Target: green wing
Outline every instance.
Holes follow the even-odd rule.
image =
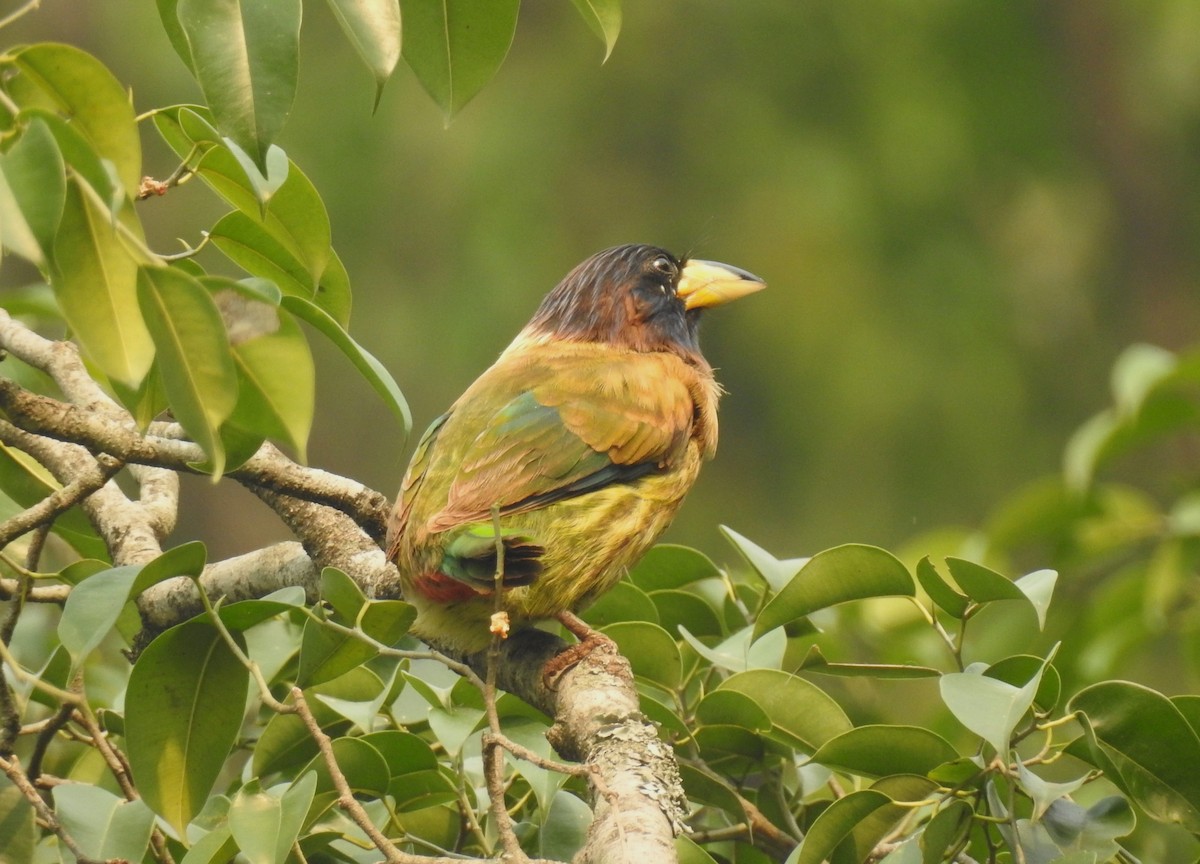
[[[456,466],[431,464],[430,472],[453,471],[444,506],[425,525],[433,532],[487,520],[494,505],[504,514],[527,511],[618,483],[627,483],[673,465],[684,452],[691,434],[695,408],[686,382],[664,373],[664,361],[652,355],[625,355],[598,366],[594,358],[566,358],[524,371],[525,386],[493,410],[472,401],[488,399],[488,374],[512,373],[499,364],[466,393],[439,437],[439,450],[448,436],[469,440]],[[462,412],[462,427],[454,422]]]

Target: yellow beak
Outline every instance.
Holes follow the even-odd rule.
[[[692,259],[687,261],[681,273],[676,295],[684,300],[685,308],[690,310],[721,305],[766,288],[766,283],[761,278],[736,267],[706,260]]]

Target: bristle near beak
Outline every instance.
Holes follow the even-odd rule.
[[[739,268],[716,262],[695,259],[687,261],[681,273],[676,295],[684,300],[685,308],[691,310],[721,305],[766,288],[766,283],[761,278]]]

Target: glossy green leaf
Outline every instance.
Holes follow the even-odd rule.
[[[941,764],[957,758],[957,753],[951,744],[939,735],[925,728],[912,726],[868,725],[854,728],[827,741],[812,755],[812,761],[837,770],[870,777],[879,777],[896,774],[924,775]]]
[[[833,855],[834,851],[842,841],[849,837],[856,826],[874,812],[893,803],[885,793],[867,789],[852,792],[835,801],[817,816],[800,845],[788,858],[786,864],[821,864]]]
[[[698,637],[718,637],[723,633],[718,611],[704,597],[687,591],[677,590],[658,590],[650,593],[649,597],[657,611],[658,621],[668,633],[679,634],[683,626],[691,633]]]
[[[207,561],[207,550],[203,542],[197,541],[189,541],[166,551],[141,567],[131,591],[133,597],[162,581],[180,576],[199,577],[203,571]]]
[[[354,792],[381,798],[388,793],[391,774],[381,754],[370,744],[361,738],[340,737],[332,740],[332,747],[337,764],[351,788]],[[315,771],[317,776],[316,790],[318,794],[334,790],[333,782],[323,756],[317,755],[306,770]]]
[[[405,399],[394,379],[379,361],[355,342],[335,319],[314,303],[298,297],[285,296],[282,301],[283,307],[316,328],[342,351],[401,422],[403,435],[407,437],[412,425],[411,412]]]
[[[137,566],[121,566],[93,575],[75,587],[68,596],[58,627],[59,638],[72,657],[73,663],[77,668],[111,631],[130,596],[131,590],[141,568]]]
[[[492,79],[506,56],[514,36],[520,0],[444,0],[440,3],[430,3],[423,0],[400,0],[404,33],[403,56],[426,91],[442,109],[447,122]]]
[[[277,329],[243,341],[233,341],[231,347],[238,374],[238,401],[230,418],[231,422],[283,442],[294,451],[298,460],[303,463],[307,458],[307,444],[315,411],[315,367],[307,341],[295,320],[287,314],[272,309],[276,315]]]
[[[160,21],[172,47],[188,69],[194,73],[194,66],[187,38],[179,21],[177,11],[179,0],[156,0]]]
[[[362,740],[372,745],[380,754],[388,766],[392,779],[420,771],[436,770],[438,765],[436,756],[428,743],[421,738],[411,733],[395,729],[389,729],[370,733],[362,736]]]
[[[1113,365],[1111,376],[1111,386],[1115,408],[1122,417],[1130,417],[1137,414],[1148,397],[1155,389],[1170,379],[1178,367],[1178,359],[1175,354],[1157,346],[1141,343],[1136,343],[1125,348]]]
[[[20,507],[30,507],[63,486],[42,465],[24,452],[0,443],[0,489]],[[88,519],[78,507],[74,507],[57,517],[53,530],[82,555],[94,558],[107,557],[107,549]]]
[[[127,801],[100,787],[81,783],[65,783],[56,786],[54,796],[55,810],[64,828],[89,858],[98,861],[117,860],[140,861],[148,849],[155,814],[140,800]]]
[[[383,645],[394,646],[409,630],[417,616],[416,607],[406,602],[398,600],[372,600],[359,612],[358,625],[365,634]]]
[[[974,811],[970,804],[960,799],[952,799],[930,819],[920,837],[919,844],[922,850],[922,864],[939,864],[947,859],[947,853],[956,850],[962,843],[970,827]]]
[[[568,861],[584,846],[593,817],[590,807],[578,797],[566,791],[559,791],[553,798],[545,811],[538,837],[538,857],[556,861]]]
[[[876,809],[863,817],[853,828],[849,836],[843,841],[834,857],[836,861],[848,860],[861,861],[866,859],[877,847],[880,842],[890,835],[899,821],[911,815],[912,808],[898,803],[893,803]],[[884,777],[872,784],[871,791],[883,793],[893,802],[915,802],[925,800],[934,795],[938,785],[925,777],[901,774]]]
[[[907,680],[940,676],[942,672],[936,668],[911,664],[880,664],[832,663],[827,660],[817,645],[812,645],[796,671],[803,670],[821,674],[845,677],[861,677],[898,680]]]
[[[675,837],[674,844],[675,854],[678,860],[678,864],[717,864],[716,860],[706,851],[694,841],[683,833]]]
[[[194,72],[221,130],[248,154],[259,167],[265,170],[267,149],[282,128],[291,109],[297,86],[301,0],[178,0],[177,15],[189,45]]]
[[[344,328],[348,325],[352,306],[350,282],[347,270],[335,251],[331,251],[329,261],[317,284],[315,299],[316,304],[325,311]]]
[[[852,727],[842,708],[827,694],[815,685],[801,678],[782,671],[762,669],[735,674],[720,684],[718,689],[727,689],[742,693],[754,700],[771,719],[776,734],[789,743],[811,753],[832,738],[847,731]]]
[[[718,529],[737,550],[751,567],[773,591],[777,592],[783,589],[810,559],[804,558],[781,560],[776,558],[761,547],[726,526],[722,525]]]
[[[890,553],[877,547],[857,544],[846,544],[819,553],[808,561],[766,605],[756,619],[754,631],[756,638],[777,627],[805,617],[818,610],[853,600],[890,596],[912,596],[916,593],[913,580],[906,567]]]
[[[983,603],[1002,600],[1019,599],[1027,599],[1024,593],[1012,582],[997,572],[975,562],[955,557],[946,557],[946,564],[952,576],[962,590],[976,603]]]
[[[605,61],[609,58],[619,35],[622,18],[620,0],[572,0],[575,6],[589,27],[605,45]]]
[[[657,608],[646,592],[631,582],[622,580],[602,595],[582,613],[582,619],[594,628],[602,628],[613,623],[625,621],[643,621],[657,624],[659,620]]]
[[[705,579],[718,579],[722,576],[715,564],[705,554],[689,547],[670,544],[658,544],[650,549],[630,571],[630,578],[633,583],[647,592],[662,590],[678,589]]]
[[[137,274],[138,300],[154,340],[164,387],[174,414],[184,428],[203,449],[211,461],[215,476],[224,470],[224,448],[218,432],[220,426],[230,416],[237,401],[237,374],[224,324],[212,297],[195,278],[174,268],[142,267]]]
[[[1097,862],[1106,862],[1114,859],[1121,847],[1114,841],[1131,833],[1136,825],[1136,816],[1128,800],[1121,796],[1115,795],[1100,800],[1086,810],[1075,802],[1062,798],[1055,800],[1047,809],[1042,820],[1045,830],[1060,850],[1080,856],[1074,860],[1091,860]],[[1072,859],[1065,857],[1055,862]]]
[[[64,314],[76,338],[89,356],[105,374],[131,387],[137,387],[154,360],[155,346],[138,305],[137,265],[118,237],[109,214],[102,211],[84,191],[79,177],[71,177],[67,184],[62,217],[54,244],[54,267],[51,273],[51,282]]]
[[[704,695],[696,706],[695,717],[698,722],[709,725],[733,725],[757,732],[768,732],[772,727],[771,719],[759,704],[745,694],[732,690],[714,690]]]
[[[304,605],[304,590],[298,586],[292,586],[272,593],[266,598],[245,600],[221,606],[218,612],[219,617],[226,627],[233,631],[243,631],[256,626],[273,617],[296,610]]]
[[[303,263],[260,222],[243,212],[234,210],[227,214],[215,223],[209,232],[210,241],[232,261],[249,273],[274,282],[284,293],[311,299],[315,292],[315,284]]]
[[[1015,580],[1014,584],[1021,590],[1032,606],[1037,616],[1040,628],[1045,629],[1046,617],[1058,576],[1057,571],[1049,569],[1042,569],[1030,573]]]
[[[297,683],[304,688],[332,680],[378,655],[378,649],[351,634],[343,633],[311,617],[305,621],[301,643]]]
[[[1077,791],[1090,779],[1087,775],[1065,782],[1053,782],[1044,780],[1018,760],[1017,765],[1017,782],[1022,791],[1026,793],[1032,801],[1034,806],[1032,818],[1038,820],[1054,802]]]
[[[390,687],[384,682],[380,680],[380,686],[376,692],[364,698],[345,699],[325,694],[313,693],[311,699],[320,701],[350,721],[363,732],[368,732],[375,726],[374,722],[390,693]]]
[[[1092,748],[1101,752],[1117,770],[1118,776],[1110,778],[1121,785],[1149,815],[1161,821],[1178,822],[1193,832],[1200,831],[1200,738],[1177,707],[1162,694],[1138,684],[1120,681],[1106,681],[1087,687],[1069,702],[1069,710],[1082,712],[1091,735]]]
[[[1003,659],[988,667],[984,674],[989,677],[1004,681],[1014,686],[1021,687],[1042,669],[1042,675],[1033,701],[1042,713],[1049,713],[1057,704],[1061,694],[1061,678],[1053,664],[1046,664],[1043,659],[1032,655],[1015,655]]]
[[[448,753],[455,755],[460,753],[465,742],[479,727],[485,713],[480,708],[452,705],[448,707],[432,706],[428,715],[428,722],[438,741],[444,745]]]
[[[233,838],[227,823],[219,826],[192,843],[187,852],[179,864],[227,864],[233,860],[238,851],[237,845]]]
[[[701,758],[708,767],[724,776],[739,776],[762,769],[765,751],[764,740],[757,734],[737,725],[707,725],[694,730],[693,737]]]
[[[38,91],[41,97],[37,107],[51,108],[70,120],[72,126],[86,138],[99,156],[111,163],[124,190],[130,194],[137,189],[141,178],[141,147],[134,111],[125,88],[99,60],[74,46],[54,43],[39,43],[20,50],[15,56],[15,65]]]
[[[688,799],[699,804],[721,808],[732,814],[742,813],[743,809],[738,795],[724,778],[685,762],[679,765],[680,775]]]
[[[633,673],[668,689],[678,688],[682,676],[682,660],[675,639],[658,625],[646,621],[616,622],[601,631],[616,642],[622,654],[629,660]]]
[[[1012,736],[1017,724],[1031,707],[1041,679],[1041,669],[1021,687],[975,672],[950,673],[943,675],[939,682],[942,699],[959,722],[984,739],[1002,756],[1008,753]]]
[[[126,699],[126,745],[134,779],[145,802],[180,834],[203,806],[240,731],[249,672],[229,649],[216,629],[205,620],[193,620],[168,630],[152,641],[135,663],[128,684]]]
[[[715,646],[709,647],[692,635],[686,626],[680,625],[679,632],[692,649],[710,663],[718,668],[733,672],[741,672],[751,669],[779,669],[782,665],[787,646],[787,638],[782,626],[754,642],[752,628],[743,628]]]
[[[36,841],[40,834],[36,826],[33,808],[22,792],[6,778],[0,778],[0,837],[6,838],[6,852],[15,864],[23,864],[34,861],[34,850]]]
[[[274,773],[296,768],[310,761],[317,752],[316,745],[303,721],[297,714],[277,714],[269,720],[254,750],[252,762],[253,775],[262,778]],[[349,728],[350,722],[319,700],[308,698],[315,693],[353,701],[370,700],[383,686],[380,678],[365,667],[359,667],[342,676],[305,690],[308,705],[321,729],[333,738]]]
[[[938,573],[927,555],[916,565],[916,573],[918,581],[934,603],[953,617],[961,619],[966,611],[970,603],[970,599],[951,587]]]
[[[228,814],[229,827],[241,853],[252,864],[285,864],[302,827],[315,793],[318,778],[316,772],[306,772],[279,796],[263,790],[256,778],[237,792],[231,802]]]
[[[40,267],[52,253],[54,239],[62,215],[66,192],[63,158],[56,141],[45,121],[34,116],[12,146],[0,156],[0,243]]]
[[[357,619],[358,613],[368,600],[357,584],[346,574],[337,568],[325,567],[320,576],[321,599],[328,603],[342,620],[343,624],[352,625]]]
[[[401,20],[398,0],[329,0],[330,6],[347,37],[374,77],[376,88],[375,100],[377,105],[384,84],[393,71],[401,55]]]
[[[396,809],[400,812],[411,812],[458,801],[458,793],[453,783],[442,770],[435,768],[415,771],[393,777],[389,793],[395,802]]]

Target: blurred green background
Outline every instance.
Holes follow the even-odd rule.
[[[649,242],[746,267],[767,279],[771,290],[709,316],[702,342],[729,393],[722,405],[721,446],[668,537],[731,559],[714,526],[726,523],[785,558],[850,540],[890,545],[944,523],[978,525],[998,499],[1033,478],[1057,470],[1069,431],[1107,402],[1107,370],[1123,345],[1144,340],[1176,349],[1191,343],[1200,315],[1197,249],[1200,124],[1200,5],[1194,1],[950,0],[661,0],[626,3],[622,35],[609,61],[568,0],[525,3],[511,53],[496,80],[449,125],[402,64],[372,116],[372,84],[323,3],[306,3],[300,94],[280,144],[313,180],[330,210],[336,245],[356,292],[351,332],[392,370],[411,403],[419,431],[495,358],[562,274],[589,253],[620,242]],[[130,87],[138,111],[198,99],[198,89],[166,42],[153,3],[49,1],[11,30],[13,40],[66,40],[91,50]],[[343,359],[318,345],[320,378],[311,462],[393,495],[414,441],[400,443],[396,423]],[[193,479],[178,539],[208,539],[214,558],[247,550],[287,534],[271,513],[238,487]],[[139,205],[156,249],[171,250],[178,236],[193,242],[221,211],[198,183]],[[147,127],[147,172],[163,178],[175,164]]]

